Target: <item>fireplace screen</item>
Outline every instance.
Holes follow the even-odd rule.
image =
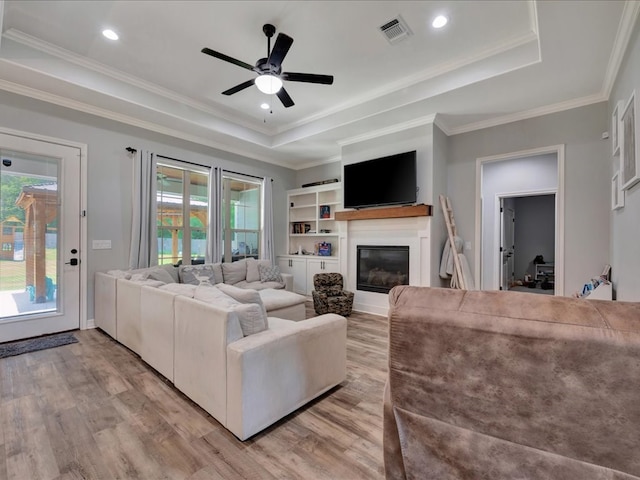
[[[357,288],[358,290],[382,293],[388,293],[396,285],[409,285],[409,246],[369,246],[359,245],[357,248]]]

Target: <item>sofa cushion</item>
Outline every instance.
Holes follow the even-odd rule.
[[[200,285],[195,288],[194,298],[201,301],[214,304],[219,307],[235,312],[237,316],[244,336],[255,334],[268,328],[268,323],[266,311],[257,292],[253,291],[256,296],[259,303],[243,303],[224,292],[217,286],[210,286]],[[243,292],[252,293],[251,289]]]
[[[182,295],[193,298],[195,293],[196,285],[189,284],[173,283],[169,283],[159,287],[160,289],[169,291],[170,292]]]
[[[224,284],[224,283],[217,286],[218,289],[231,297],[237,301],[241,303],[254,303],[259,305],[264,309],[265,318],[267,313],[260,294],[256,290],[239,288],[233,285]]]
[[[280,271],[279,267],[276,265],[271,265],[267,266],[263,265],[259,265],[258,267],[260,275],[260,282],[278,282],[283,283],[283,280]]]
[[[243,280],[246,280],[247,270],[247,262],[245,259],[230,263],[222,263],[223,281],[227,284],[235,284]]]
[[[207,285],[198,285],[195,289],[193,298],[200,301],[213,304],[224,309],[230,309],[234,306],[239,304],[239,302],[217,288],[218,287]]]
[[[246,281],[250,283],[253,282],[259,282],[260,278],[259,265],[271,266],[271,260],[257,260],[253,258],[249,257],[247,260],[247,268]]]
[[[221,283],[223,278],[222,271],[219,263],[215,264],[189,265],[179,266],[179,273],[181,282],[187,284],[199,285],[204,276],[207,278],[209,283],[212,284]]]
[[[269,289],[285,289],[285,282],[259,282],[261,281],[253,282],[242,281],[232,285],[244,289],[262,290]]]
[[[131,273],[127,271],[121,270],[110,270],[106,273],[118,279],[130,279],[131,277]]]
[[[306,296],[280,289],[266,289],[264,290],[260,290],[258,293],[265,307],[269,311],[280,309],[299,304],[304,304],[306,301]]]
[[[166,284],[170,283],[174,283],[175,281],[173,277],[167,270],[163,268],[158,267],[150,269],[147,273],[147,278],[149,279],[161,281]]]
[[[145,278],[139,278],[132,276],[132,277],[129,281],[135,282],[136,284],[140,285],[144,285],[154,287],[158,287],[166,285],[164,282],[156,280]]]

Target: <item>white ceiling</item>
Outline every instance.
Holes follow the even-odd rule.
[[[640,1],[593,0],[401,1],[70,1],[0,0],[0,88],[295,169],[340,159],[341,145],[434,121],[449,135],[607,99],[640,7]],[[284,86],[296,104],[286,110],[275,96],[266,96],[253,87],[227,97],[220,93],[255,76],[253,72],[200,53],[204,46],[251,64],[267,54],[267,40],[261,29],[268,22],[295,40],[282,64],[285,71],[334,75],[333,86],[288,82]],[[400,14],[413,34],[391,45],[378,28]],[[440,12],[451,20],[443,30],[434,30],[429,23]],[[120,40],[112,43],[100,34],[107,26],[118,32]],[[258,107],[264,100],[272,104],[272,114]]]

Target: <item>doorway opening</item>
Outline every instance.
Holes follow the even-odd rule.
[[[555,192],[543,194],[539,192],[521,196],[508,196],[500,197],[499,204],[500,251],[497,260],[500,264],[500,289],[542,294],[555,294]]]
[[[482,290],[500,290],[515,286],[519,276],[531,275],[531,281],[536,281],[536,286],[545,284],[544,293],[564,295],[564,179],[564,145],[559,145],[489,157],[478,158],[476,164],[476,229],[475,268],[476,284]],[[546,203],[553,203],[553,229],[549,229],[553,238],[553,244],[551,253],[539,252],[529,259],[523,251],[520,260],[517,256],[516,228],[520,219],[512,201],[522,197],[546,197]],[[545,264],[549,264],[547,270],[536,272],[535,267],[528,264],[541,254]],[[508,217],[513,216],[515,220],[509,228],[505,229],[503,223],[503,212]],[[516,260],[527,265],[525,269],[532,273],[516,269]],[[513,236],[513,242],[503,239],[504,234]],[[520,207],[528,211],[525,199]],[[505,213],[505,200],[508,208]],[[526,218],[522,221],[527,224]]]

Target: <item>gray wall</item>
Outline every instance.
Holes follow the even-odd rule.
[[[447,195],[447,164],[450,153],[450,140],[437,125],[433,125],[433,158],[431,175],[433,192],[432,195],[433,215],[430,222],[431,234],[431,287],[442,287],[449,286],[449,280],[444,280],[439,277],[439,270],[443,248],[448,235],[444,218],[439,199],[440,195]]]
[[[609,263],[610,167],[606,159],[610,157],[610,144],[601,138],[602,133],[608,130],[609,119],[606,101],[570,110],[453,136],[451,140],[450,159],[448,167],[448,191],[451,198],[460,235],[464,238],[475,238],[475,179],[477,158],[496,155],[561,144],[565,144],[565,252],[565,276],[564,289],[566,296],[581,287],[585,281],[601,271],[604,264]],[[474,265],[474,252],[469,252],[470,265]]]
[[[338,179],[340,182],[342,178],[342,164],[339,160],[335,162],[329,163],[317,166],[299,170],[296,173],[296,185],[292,188],[299,188],[305,184],[332,179]]]
[[[554,261],[555,235],[555,195],[542,195],[536,196],[518,197],[514,199],[515,221],[515,278],[522,280],[526,273],[535,274],[532,261],[538,255],[542,255],[546,262]]]
[[[625,207],[611,212],[611,223],[610,227],[611,241],[610,247],[612,271],[612,280],[616,299],[626,301],[640,301],[640,182],[625,192]],[[640,22],[637,22],[628,48],[609,99],[608,118],[609,123],[616,103],[621,100],[626,103],[634,89],[636,93],[636,130],[640,129],[640,50]],[[604,158],[608,158],[609,180],[619,168],[619,157],[612,157],[611,144],[607,143],[608,148]],[[599,225],[594,222],[594,228],[605,229],[605,224]],[[640,155],[640,146],[636,144],[636,155]]]
[[[129,146],[139,149],[147,149],[155,153],[181,160],[220,167],[242,173],[273,177],[274,232],[276,245],[286,245],[286,209],[277,207],[286,205],[286,190],[296,187],[295,174],[292,170],[148,131],[14,94],[0,91],[0,126],[8,128],[88,144],[88,172],[87,189],[88,235],[87,242],[88,250],[83,257],[87,267],[88,277],[87,319],[93,319],[93,276],[96,271],[127,268],[130,240],[132,191],[132,160],[125,150]],[[93,239],[112,240],[111,250],[91,250]]]

